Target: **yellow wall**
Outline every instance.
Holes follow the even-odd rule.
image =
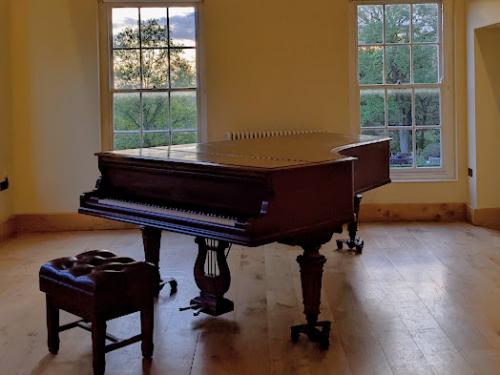
[[[209,139],[223,138],[225,131],[251,129],[309,128],[330,129],[334,126],[338,131],[349,131],[349,115],[348,36],[348,1],[335,1],[325,0],[315,1],[312,7],[301,1],[277,0],[258,0],[239,2],[236,7],[233,0],[211,0],[204,3],[206,20],[202,34],[205,38],[206,45]]]
[[[99,150],[98,61],[97,34],[96,30],[97,18],[96,1],[54,0],[45,1],[31,0],[14,0],[12,4],[13,24],[12,35],[13,57],[13,117],[14,171],[12,182],[14,189],[14,205],[16,213],[42,213],[74,211],[77,207],[79,194],[93,186],[97,176],[96,164],[93,153]]]
[[[284,0],[255,0],[235,3],[229,0],[210,0],[203,3],[204,16],[201,31],[205,39],[206,61],[206,85],[208,132],[209,139],[222,139],[226,131],[242,129],[319,128],[342,132],[349,131],[351,119],[349,96],[351,85],[349,74],[349,0],[316,0],[312,6],[304,2]],[[75,212],[80,193],[91,188],[97,176],[96,161],[92,154],[99,149],[97,13],[97,0],[12,0],[12,36],[13,104],[13,184],[15,213]],[[422,202],[467,202],[466,156],[465,89],[464,83],[465,71],[465,28],[463,0],[457,0],[455,12],[457,75],[456,83],[457,107],[456,117],[459,135],[459,178],[457,182],[437,183],[398,183],[368,194],[366,202]]]
[[[476,150],[477,198],[478,208],[500,208],[500,152],[500,28],[488,28],[476,31],[475,66],[475,92]]]
[[[471,203],[472,208],[500,208],[500,195],[498,191],[500,184],[500,176],[497,172],[500,164],[500,156],[498,151],[500,147],[500,63],[500,29],[488,27],[500,22],[500,1],[488,0],[469,0],[467,12],[467,52],[468,100],[468,133],[469,141],[468,154],[470,167],[474,169],[475,174],[474,178],[470,179]]]
[[[4,174],[8,174],[10,170],[10,131],[11,127],[10,118],[10,92],[9,57],[9,35],[10,31],[9,18],[9,0],[0,0],[0,45],[2,49],[0,53],[0,179],[3,178]],[[10,214],[10,191],[0,192],[0,225],[4,222]]]
[[[468,0],[468,7],[467,11],[468,17],[468,29],[473,30],[477,28],[483,27],[498,23],[500,22],[500,1],[496,0]]]

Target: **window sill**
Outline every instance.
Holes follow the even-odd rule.
[[[392,182],[397,183],[405,183],[428,182],[454,182],[458,181],[456,174],[451,171],[443,169],[407,170],[397,170],[391,169],[390,174]]]

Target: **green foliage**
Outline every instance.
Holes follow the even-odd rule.
[[[397,84],[410,83],[410,46],[387,46],[386,49],[386,70],[387,72],[386,83],[393,84]]]
[[[358,59],[359,81],[362,84],[383,84],[383,48],[379,47],[375,47],[359,47]]]
[[[142,109],[143,117],[142,115],[143,127],[146,130],[155,130],[166,129],[168,124],[168,93],[156,93],[142,93]]]
[[[114,149],[120,150],[123,149],[133,148],[137,148],[141,147],[141,143],[140,134],[115,134],[114,137]]]
[[[360,45],[373,44],[378,44],[383,42],[383,6],[379,5],[370,5],[368,6],[358,6],[358,40]]]
[[[416,123],[417,126],[422,125],[440,125],[440,95],[438,89],[416,89],[415,92],[415,101]]]
[[[417,130],[416,138],[417,160],[417,166],[421,167],[425,167],[440,166],[441,162],[441,152],[440,137],[440,133],[439,129],[427,129],[425,130]]]
[[[415,4],[413,7],[413,38],[415,42],[438,42],[438,4]]]
[[[397,89],[395,90],[388,90],[388,126],[412,126],[412,94],[411,90],[404,90]]]
[[[414,83],[434,83],[438,82],[438,51],[437,46],[433,45],[418,45],[413,47],[413,57],[414,79]]]
[[[410,4],[395,4],[393,5],[386,5],[385,24],[386,43],[408,43],[410,40]]]
[[[178,133],[173,133],[173,137],[172,144],[183,144],[196,143],[197,141],[197,133],[193,132],[176,132]]]
[[[140,130],[141,121],[140,108],[140,99],[139,94],[131,93],[118,93],[114,95],[113,106],[114,128],[116,130]]]
[[[173,129],[190,129],[192,130],[197,128],[197,102],[196,93],[192,92],[183,92],[181,93],[177,92],[172,94],[171,101],[171,107],[172,117],[171,115]]]
[[[385,118],[384,113],[385,109],[384,98],[384,90],[362,90],[360,98],[361,100],[360,110],[361,120],[361,125],[363,128],[372,127],[383,127],[385,123]]]

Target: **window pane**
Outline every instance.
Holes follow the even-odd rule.
[[[365,135],[375,136],[382,137],[386,135],[385,130],[383,129],[362,129],[362,134]]]
[[[152,130],[167,129],[168,123],[168,93],[156,93],[143,93],[143,125],[144,129],[148,130]]]
[[[117,89],[133,89],[140,88],[140,65],[139,50],[115,50],[113,53],[114,86]]]
[[[196,45],[195,30],[195,7],[169,7],[170,29],[170,35],[173,47],[193,47]]]
[[[440,89],[415,89],[415,100],[416,122],[416,126],[436,125],[440,125]]]
[[[383,43],[383,6],[379,5],[369,5],[367,6],[358,6],[358,45],[373,44]]]
[[[165,132],[161,132],[163,133],[145,133],[144,136],[144,143],[143,147],[149,147],[164,146],[169,144],[169,134]]]
[[[195,132],[174,132],[172,136],[172,144],[185,144],[196,143],[197,141],[197,133]]]
[[[173,92],[171,95],[171,109],[172,129],[189,129],[196,130],[198,126],[197,121],[197,101],[196,92],[189,91],[191,92]]]
[[[125,134],[115,133],[114,136],[114,149],[118,150],[134,148],[140,148],[141,146],[141,138],[139,133],[135,133],[131,134],[129,133]]]
[[[392,138],[390,146],[390,166],[396,168],[408,167],[412,167],[413,163],[412,130],[405,130],[401,129],[399,130],[393,130],[389,131],[389,137]]]
[[[413,4],[413,42],[438,42],[438,4]]]
[[[388,126],[412,126],[412,91],[405,89],[400,90],[397,89],[393,90],[388,90]]]
[[[438,47],[435,45],[417,45],[413,47],[413,58],[414,80],[415,83],[438,83],[439,79],[438,74]]]
[[[168,47],[167,13],[167,8],[141,8],[141,39],[143,47]]]
[[[410,5],[407,4],[403,5],[386,5],[385,10],[385,23],[386,43],[408,43],[410,39]]]
[[[361,127],[380,127],[385,125],[385,107],[384,90],[361,90],[360,101]]]
[[[137,93],[118,93],[113,95],[113,121],[115,130],[139,130],[141,126],[140,111],[140,95]]]
[[[139,31],[138,22],[139,24],[138,12],[138,8],[112,8],[112,21],[113,43],[114,48],[139,48],[139,39],[138,35]]]
[[[193,49],[172,49],[170,53],[171,63],[171,86],[174,88],[191,88],[197,86],[196,59],[196,51]]]
[[[417,163],[417,167],[441,167],[441,152],[440,129],[426,129],[424,130],[417,130],[416,137]]]
[[[168,88],[168,54],[167,50],[154,49],[154,50],[142,50],[143,58],[143,88]]]
[[[383,84],[383,47],[360,47],[358,57],[359,83],[364,84]]]
[[[410,46],[391,46],[386,48],[387,70],[387,83],[392,84],[410,83]]]

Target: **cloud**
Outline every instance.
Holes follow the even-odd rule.
[[[170,17],[171,38],[179,40],[183,40],[185,44],[189,43],[191,45],[195,43],[195,26],[194,13],[184,15],[175,15]]]

